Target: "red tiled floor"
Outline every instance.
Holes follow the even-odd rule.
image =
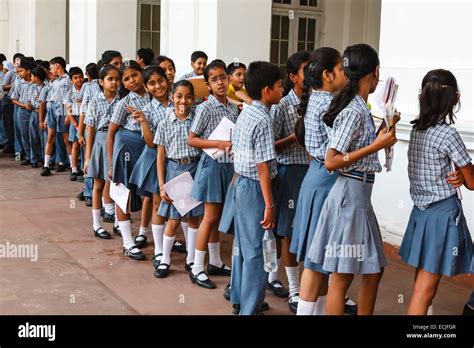
[[[184,269],[184,255],[173,253],[170,277],[157,280],[153,275],[153,268],[149,259],[153,252],[152,241],[144,250],[149,260],[141,262],[130,260],[122,255],[121,239],[99,240],[92,235],[90,209],[74,198],[82,187],[81,183],[70,182],[68,173],[60,173],[44,178],[39,175],[40,170],[21,166],[16,162],[0,153],[0,243],[38,244],[38,262],[17,258],[1,258],[0,264],[0,314],[231,314],[230,304],[221,296],[229,279],[225,277],[212,277],[218,287],[214,290],[202,289],[191,283]],[[381,282],[376,309],[377,314],[405,314],[413,279],[413,270],[397,261],[391,261]],[[434,304],[436,314],[459,314],[470,293],[470,289],[450,282],[443,282]],[[268,314],[290,314],[286,302],[269,294],[266,299],[272,307]],[[231,237],[223,235],[222,242],[223,260],[230,265]],[[139,214],[134,213],[133,232],[137,232],[139,224]],[[356,300],[357,280],[349,293]],[[104,224],[105,228],[112,229],[112,224]],[[280,271],[284,282],[282,267]]]

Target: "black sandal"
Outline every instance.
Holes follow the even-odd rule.
[[[138,249],[136,245],[133,245],[133,246],[129,248],[124,251],[124,255],[134,260],[145,260],[146,258],[145,254],[139,250],[138,252],[132,252],[133,249]]]
[[[170,269],[170,264],[160,263],[160,266],[165,266],[165,268],[156,268],[154,272],[154,276],[157,278],[164,278],[169,275]]]
[[[137,247],[140,249],[145,247],[147,243],[147,236],[145,235],[137,235],[134,240]]]
[[[103,227],[100,227],[96,230],[92,230],[94,231],[94,235],[99,238],[104,239],[110,239],[111,237],[110,233],[106,231]]]

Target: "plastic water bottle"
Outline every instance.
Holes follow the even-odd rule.
[[[274,236],[272,230],[265,230],[264,236],[262,240],[263,247],[264,267],[265,272],[276,272],[278,268],[277,259],[276,241]]]

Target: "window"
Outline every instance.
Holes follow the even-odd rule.
[[[323,13],[322,10],[321,0],[273,0],[271,30],[270,57],[270,61],[280,67],[281,69],[286,70],[286,64],[288,56],[299,51],[306,50],[311,51],[318,47],[319,37],[319,28]]]
[[[151,48],[157,56],[160,51],[160,28],[161,22],[160,15],[161,9],[159,0],[138,0],[138,27],[137,40],[138,48]]]

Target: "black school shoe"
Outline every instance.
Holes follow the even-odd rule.
[[[160,263],[160,266],[156,268],[154,272],[154,276],[157,278],[164,278],[169,275],[170,271],[170,264]],[[166,268],[161,268],[159,267],[163,266]]]
[[[279,280],[275,280],[267,284],[267,290],[272,292],[275,296],[282,298],[288,298],[289,294],[289,292],[282,284]],[[278,285],[280,286],[275,286]]]
[[[152,261],[151,259],[153,265],[155,269],[160,265],[161,261],[161,259],[163,255],[162,253],[158,253],[160,254],[156,254],[152,257]]]
[[[186,244],[183,242],[182,242],[175,240],[175,241],[172,248],[172,252],[185,253],[186,253]]]
[[[110,233],[105,230],[104,228],[100,227],[96,230],[92,230],[94,231],[94,235],[99,238],[104,239],[110,239],[111,237]]]
[[[33,163],[31,165],[32,168],[39,168],[40,166],[41,165],[37,162]]]
[[[132,252],[133,249],[138,249],[134,244],[133,246],[127,249],[124,249],[124,255],[128,257],[133,260],[146,260],[146,257],[144,253],[139,250],[138,252]]]
[[[78,175],[78,173],[74,172],[73,171],[70,175],[70,181],[77,181]]]
[[[122,236],[119,226],[114,226],[113,229],[113,233],[118,236],[121,237],[122,237]]]
[[[474,315],[474,308],[473,308],[468,304],[467,303],[464,307],[462,315]]]
[[[114,223],[115,221],[115,215],[106,213],[105,211],[102,217],[102,221],[105,223]]]
[[[40,175],[43,176],[49,176],[51,175],[51,171],[49,167],[43,167]]]
[[[226,300],[230,301],[230,297],[231,285],[229,284],[228,283],[226,287],[223,295]]]
[[[84,201],[86,206],[88,207],[92,207],[92,198],[90,197],[85,197],[85,200]]]
[[[25,159],[21,161],[20,164],[20,165],[24,166],[25,165],[31,165],[31,163],[29,159]]]
[[[65,172],[66,170],[66,166],[63,164],[58,164],[56,167],[55,171],[58,172]]]
[[[357,304],[352,301],[349,297],[346,297],[345,300],[345,306],[344,311],[346,314],[353,315],[357,315],[358,308]]]
[[[208,264],[207,269],[209,275],[222,276],[231,276],[231,271],[230,269],[226,269],[226,265],[224,264],[220,267],[215,266],[211,264]]]
[[[85,199],[84,192],[82,191],[75,197],[80,201],[84,201]]]
[[[290,312],[295,313],[297,312],[297,309],[299,297],[299,293],[297,293],[292,296],[290,295],[287,300]]]
[[[145,235],[139,235],[134,238],[134,239],[136,246],[140,249],[145,247],[147,243],[147,236]]]
[[[261,313],[269,310],[269,306],[267,302],[263,302],[261,307],[257,313],[257,315],[261,314]],[[240,304],[233,304],[232,307],[232,314],[237,315],[239,314],[240,310]]]
[[[207,277],[207,274],[203,271],[202,271],[195,275],[191,272],[189,272],[189,276],[192,283],[196,283],[198,286],[203,287],[208,289],[212,289],[216,288],[216,286],[209,278],[208,276],[206,280],[201,280],[197,278],[202,274],[206,274]]]

